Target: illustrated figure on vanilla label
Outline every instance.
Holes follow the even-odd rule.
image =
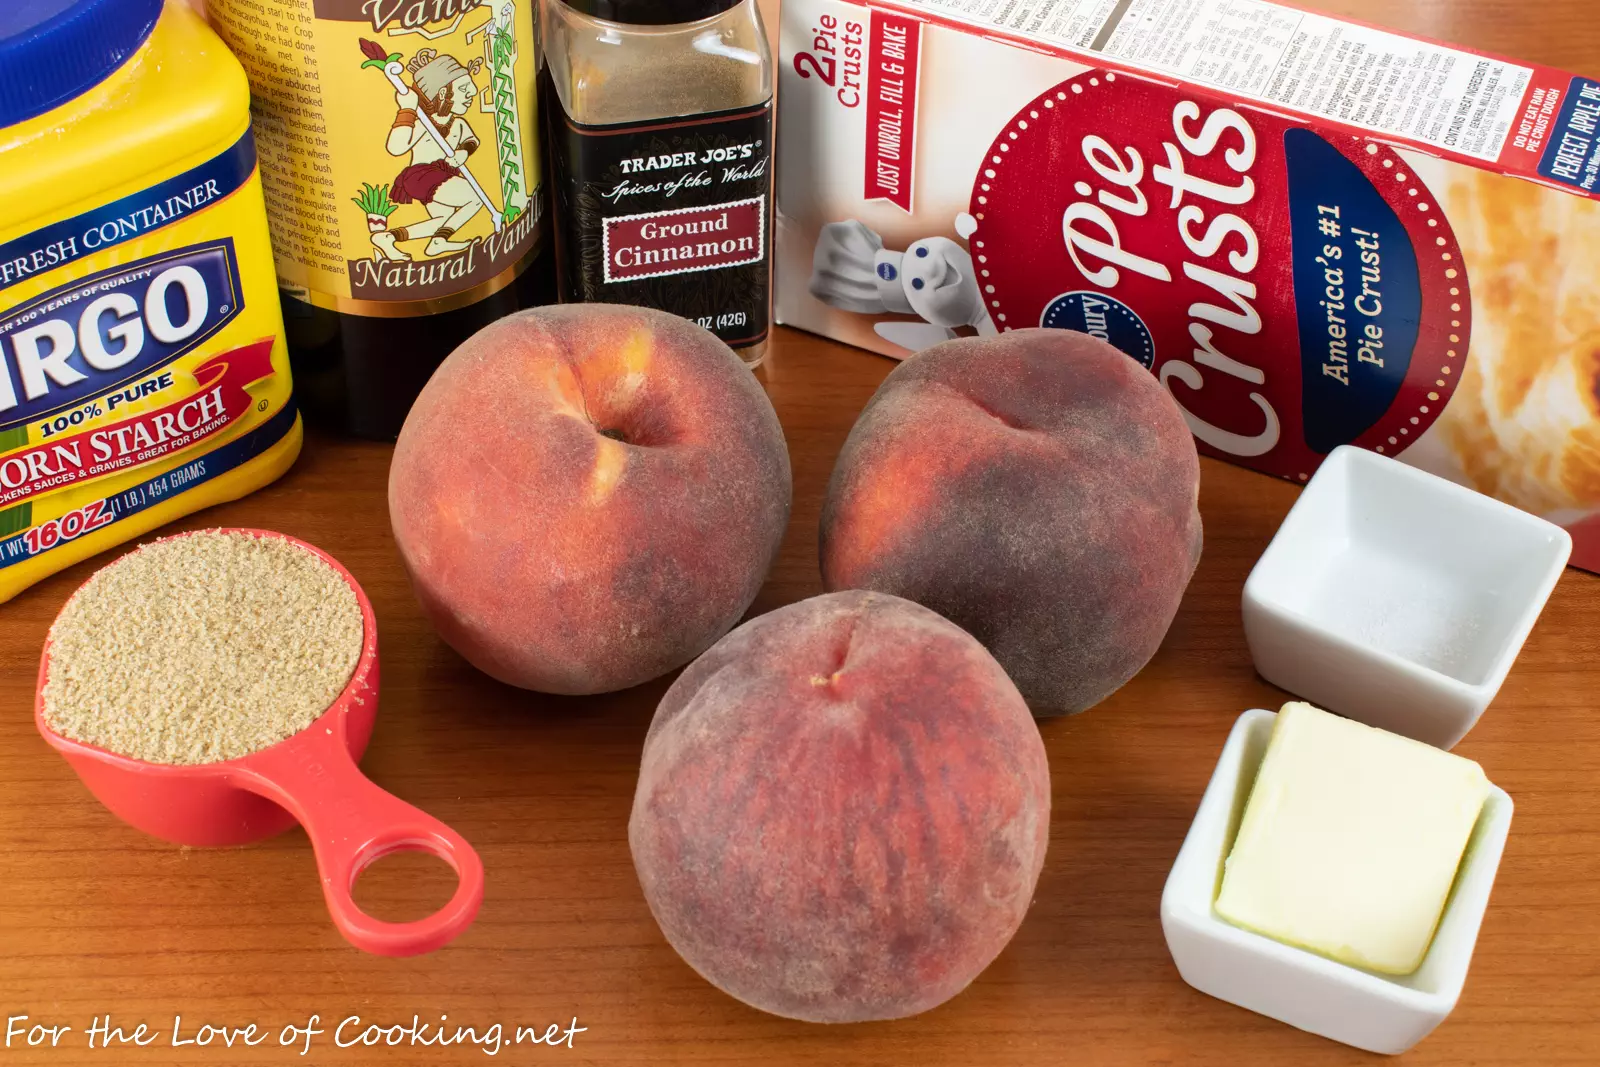
[[[407,63],[377,42],[361,39],[364,67],[377,67],[393,87],[397,111],[383,145],[388,154],[408,160],[389,185],[365,185],[353,201],[366,212],[371,243],[382,260],[405,262],[414,258],[398,244],[426,239],[422,254],[433,257],[465,251],[472,241],[459,239],[460,232],[484,210],[496,234],[526,210],[530,193],[521,147],[519,101],[511,71],[518,51],[513,28],[514,4],[506,3],[497,17],[465,34],[467,43],[481,36],[484,53],[465,62],[431,47],[419,49]],[[497,150],[503,210],[492,200],[467,163],[483,142],[467,117],[475,105],[492,116],[492,141]],[[392,227],[388,222],[402,205],[420,204],[427,214],[421,220]],[[487,68],[492,92],[484,92],[477,77]]]
[[[428,216],[422,221],[384,229],[371,234],[372,243],[387,259],[400,260],[412,258],[396,246],[399,242],[427,239],[423,254],[436,256],[466,249],[468,243],[451,239],[488,203],[464,168],[469,157],[482,143],[465,116],[480,93],[474,77],[483,64],[478,56],[464,66],[452,56],[426,48],[418,51],[405,67],[412,77],[410,86],[402,85],[396,92],[397,113],[384,147],[392,155],[409,159],[390,185],[389,197],[395,205],[421,204]]]
[[[958,329],[971,328],[981,337],[998,333],[984,300],[971,255],[960,243],[940,235],[912,242],[904,252],[886,248],[880,235],[859,221],[852,219],[823,225],[815,247],[809,292],[820,301],[838,309],[868,315],[891,314],[916,315],[925,321],[919,323],[895,321],[875,323],[874,332],[894,345],[916,352],[959,336]],[[965,240],[978,228],[974,218],[964,212],[955,218],[955,232]]]

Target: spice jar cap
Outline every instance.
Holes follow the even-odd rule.
[[[163,0],[0,0],[0,127],[12,125],[43,114],[104,80],[137,50],[151,32],[162,10]]]
[[[658,26],[696,22],[719,15],[748,0],[563,0],[568,6],[591,17],[624,24]]]

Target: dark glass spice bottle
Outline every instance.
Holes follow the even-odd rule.
[[[554,208],[558,274],[562,300],[650,305],[695,321],[729,344],[753,367],[764,358],[770,317],[771,183],[773,69],[770,50],[755,0],[544,0],[542,31],[546,53],[545,107]]]

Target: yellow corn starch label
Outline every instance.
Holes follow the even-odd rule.
[[[364,315],[409,317],[473,303],[512,281],[541,244],[543,220],[534,89],[537,63],[533,0],[209,0],[211,19],[249,72],[280,284],[288,293],[317,306]]]
[[[248,131],[231,147],[196,167],[126,197],[0,243],[0,599],[62,565],[47,556],[103,529],[119,541],[173,515],[160,505],[212,483],[185,511],[235,495],[223,477],[298,431],[276,299],[247,299],[242,277],[253,279],[252,293],[276,296],[259,281],[271,275],[271,253],[259,238],[261,203],[254,144]],[[119,523],[146,512],[118,536]]]

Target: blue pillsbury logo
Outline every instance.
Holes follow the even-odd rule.
[[[1040,318],[1040,327],[1072,330],[1092,335],[1106,341],[1149,369],[1154,367],[1154,347],[1151,334],[1145,323],[1129,306],[1110,296],[1094,291],[1074,291],[1055,297],[1046,307]]]
[[[888,262],[880,262],[876,268],[876,272],[880,278],[886,281],[894,281],[898,276],[898,272],[894,266]]]

